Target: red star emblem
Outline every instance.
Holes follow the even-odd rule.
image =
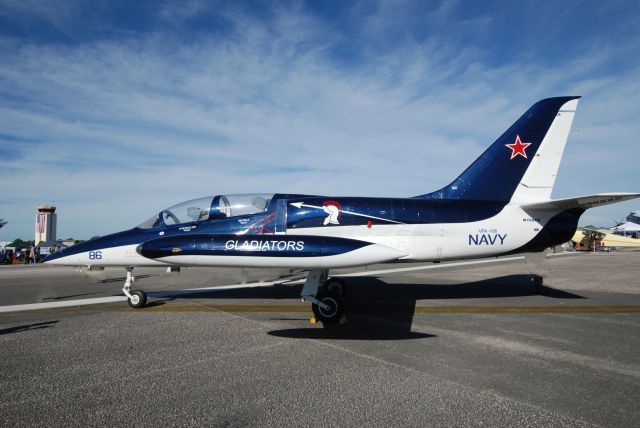
[[[518,134],[514,143],[504,145],[512,150],[510,160],[514,159],[516,156],[520,155],[527,159],[526,148],[532,144],[530,143],[522,143],[521,139]]]

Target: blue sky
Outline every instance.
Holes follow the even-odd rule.
[[[0,241],[16,238],[33,239],[35,206],[42,203],[58,205],[58,237],[89,238],[134,226],[162,208],[184,200],[222,193],[284,192],[374,196],[412,196],[434,190],[450,182],[535,101],[553,95],[583,95],[553,194],[556,198],[608,191],[639,191],[640,43],[640,2],[583,1],[360,1],[206,2],[202,1],[130,2],[1,0],[0,7],[0,169],[2,176],[0,215],[10,223],[0,230]],[[587,211],[580,224],[610,225],[640,207],[638,200]]]

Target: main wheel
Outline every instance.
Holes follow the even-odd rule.
[[[133,296],[127,300],[130,307],[135,308],[141,308],[145,306],[147,301],[147,296],[145,292],[141,290],[133,290],[129,293]]]
[[[323,292],[318,294],[317,298],[322,304],[326,305],[326,309],[316,304],[312,304],[312,311],[317,319],[324,322],[338,322],[342,315],[344,309],[341,297],[335,293]]]
[[[344,296],[346,292],[346,286],[344,282],[340,279],[336,278],[329,278],[324,285],[324,289],[327,293],[334,294],[340,296]]]

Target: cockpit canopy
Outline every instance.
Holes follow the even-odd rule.
[[[138,226],[138,228],[145,229],[167,226],[178,224],[199,222],[214,219],[219,219],[257,213],[266,211],[273,194],[243,194],[239,195],[219,195],[211,197],[206,197],[188,201],[175,205],[163,210]]]

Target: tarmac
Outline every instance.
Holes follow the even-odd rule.
[[[149,307],[131,310],[121,294],[124,269],[76,273],[73,268],[46,266],[0,266],[0,424],[4,426],[371,426],[640,426],[640,251],[621,251],[609,253],[582,253],[523,260],[518,257],[493,263],[386,265],[336,272],[346,277],[347,325],[309,324],[310,305],[299,300],[300,283],[281,285],[267,281],[254,286],[238,282],[249,273],[223,269],[190,268],[170,275],[161,269],[136,269],[135,287],[151,291]],[[539,290],[530,282],[533,271],[544,276],[544,286]]]

